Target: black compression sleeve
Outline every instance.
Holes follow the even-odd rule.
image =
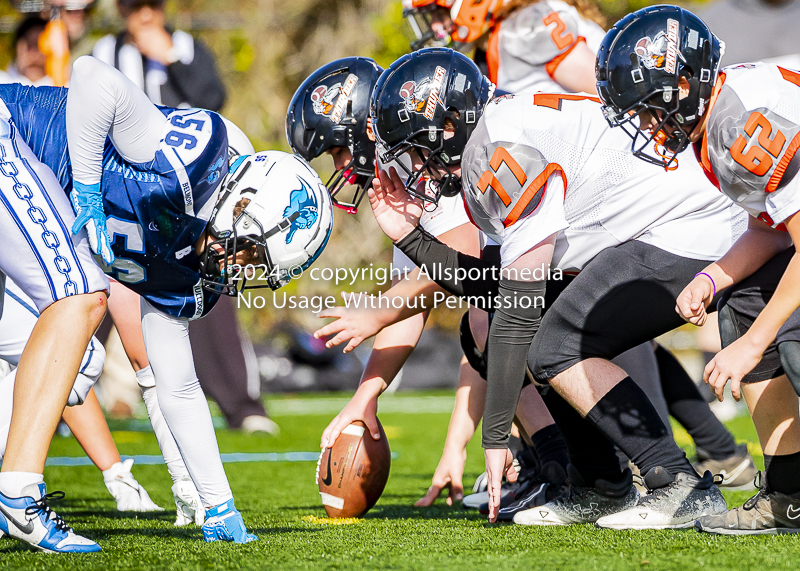
[[[456,251],[441,242],[418,226],[412,232],[396,243],[397,247],[430,276],[433,281],[450,293],[457,296],[482,298],[484,303],[483,308],[491,307],[492,299],[498,294],[498,284],[499,268],[480,259]],[[473,279],[478,275],[480,279]],[[474,277],[469,279],[470,274]]]
[[[483,425],[482,446],[488,449],[507,447],[509,434],[524,379],[529,349],[534,336],[538,330],[544,304],[545,282],[522,282],[502,278],[499,283],[498,299],[487,342],[487,391]]]

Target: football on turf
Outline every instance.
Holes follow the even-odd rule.
[[[373,507],[381,495],[388,479],[391,461],[391,451],[384,431],[379,421],[380,439],[374,441],[363,422],[357,421],[344,428],[332,448],[326,448],[322,451],[317,466],[316,478],[322,502],[329,517],[334,518],[360,517]]]

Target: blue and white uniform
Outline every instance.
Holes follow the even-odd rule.
[[[108,279],[93,261],[85,232],[73,235],[70,230],[75,218],[69,200],[54,173],[31,149],[22,137],[16,121],[2,98],[4,93],[0,95],[0,234],[3,240],[3,247],[0,251],[0,270],[11,278],[32,300],[39,312],[61,298],[73,295],[108,290]],[[66,145],[58,151],[66,154]],[[25,118],[20,118],[22,125],[26,123]],[[42,100],[41,105],[45,106],[49,103]],[[48,113],[52,118],[53,112],[51,108]]]
[[[228,171],[228,145],[225,125],[217,114],[199,109],[181,110],[158,108],[166,118],[159,147],[151,161],[137,164],[124,159],[108,138],[104,144],[101,187],[109,234],[116,259],[111,266],[103,266],[107,273],[146,299],[154,307],[170,316],[194,319],[201,317],[212,308],[218,297],[202,289],[194,245],[204,231],[222,179]],[[21,140],[25,142],[39,161],[56,173],[60,185],[68,192],[72,187],[72,171],[67,141],[66,118],[67,88],[36,88],[12,84],[0,86],[0,97],[5,103]]]

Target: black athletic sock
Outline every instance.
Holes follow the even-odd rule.
[[[592,484],[599,479],[610,481],[617,481],[621,478],[622,473],[613,444],[559,395],[553,389],[549,389],[542,396],[549,411],[559,429],[568,449],[569,455],[569,461],[577,470],[588,484]]]
[[[726,459],[736,454],[736,444],[732,435],[713,413],[694,382],[679,362],[669,351],[658,345],[655,351],[663,393],[670,413],[687,431],[694,441],[697,448],[706,453],[709,458],[716,460]]]
[[[531,437],[536,454],[541,465],[551,461],[555,461],[565,469],[569,461],[569,455],[566,443],[557,425],[553,424],[546,427],[534,433]]]
[[[800,472],[800,452],[792,454],[775,456],[764,455],[765,467],[765,478],[767,491],[774,491],[783,493],[789,495],[797,494],[800,490],[800,478],[797,477]]]
[[[619,447],[634,462],[644,476],[653,467],[661,466],[674,475],[681,472],[692,474],[696,474],[683,451],[677,445],[667,430],[654,407],[640,387],[634,383],[630,377],[626,377],[597,402],[589,412],[586,418],[596,426],[598,430]]]

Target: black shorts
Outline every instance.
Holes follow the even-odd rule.
[[[724,292],[718,306],[721,339],[723,347],[727,347],[747,332],[752,324],[771,298],[795,251],[793,246],[772,258],[752,275]],[[800,341],[800,310],[796,310],[789,318],[779,331],[775,340],[768,347],[758,365],[741,380],[745,383],[750,383],[768,380],[784,374],[777,348],[782,341]]]
[[[638,241],[631,241],[601,252],[564,289],[546,310],[529,352],[529,367],[536,381],[544,383],[581,361],[591,358],[611,359],[628,350],[686,323],[675,311],[675,300],[684,288],[710,262],[682,257]],[[548,298],[551,292],[548,282]]]

